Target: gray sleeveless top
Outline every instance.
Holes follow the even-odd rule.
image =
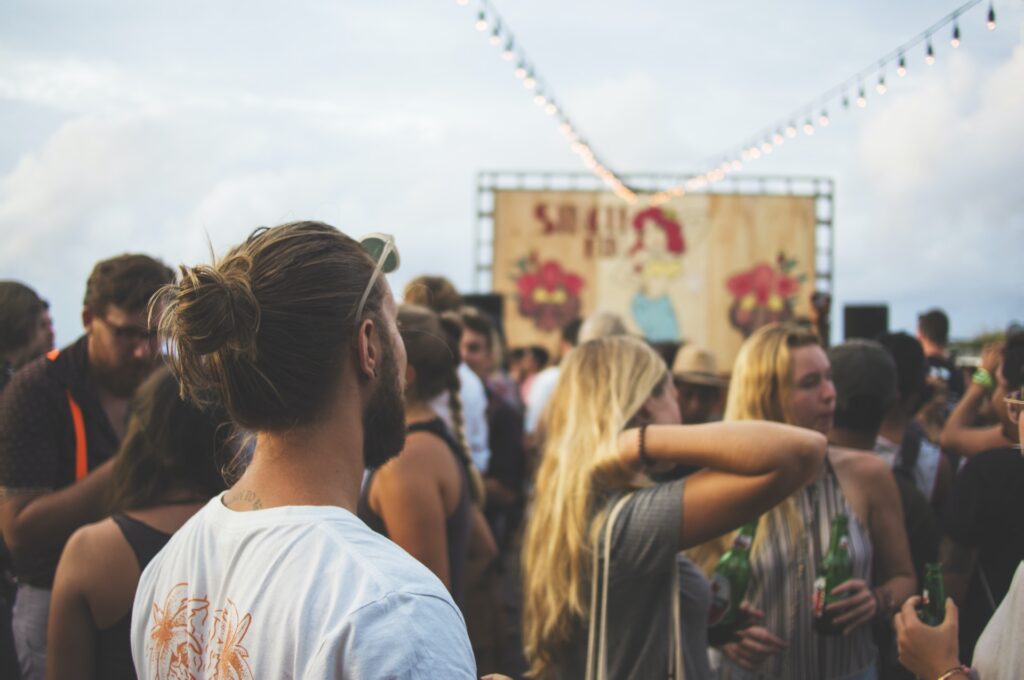
[[[452,514],[446,518],[445,527],[448,552],[450,577],[450,591],[453,599],[461,609],[463,603],[465,566],[468,558],[469,543],[472,526],[472,503],[470,493],[470,481],[465,459],[459,452],[459,445],[441,419],[411,424],[407,429],[407,433],[420,432],[428,432],[444,441],[455,458],[460,474],[462,483],[459,500]],[[375,471],[371,471],[364,482],[358,503],[357,514],[370,528],[384,536],[388,535],[383,519],[372,510],[369,503],[369,495]]]
[[[817,555],[827,554],[832,519],[837,513],[849,516],[850,552],[854,567],[854,577],[871,584],[872,544],[867,530],[849,506],[830,463],[827,458],[823,477],[795,494],[797,510],[802,524],[801,536],[791,536],[783,511],[777,507],[762,516],[758,529],[757,549],[752,551],[748,600],[766,614],[762,626],[789,643],[789,647],[769,658],[758,672],[744,671],[723,654],[719,680],[834,680],[864,671],[876,662],[877,652],[870,625],[861,625],[848,635],[835,637],[819,635],[813,629],[812,596],[817,561],[813,539],[818,541]]]

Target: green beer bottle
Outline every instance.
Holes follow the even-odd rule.
[[[924,587],[922,593],[922,608],[919,613],[921,620],[929,626],[938,626],[944,621],[945,611],[945,599],[942,566],[936,563],[927,563],[925,567]]]
[[[829,551],[821,561],[814,584],[813,601],[814,629],[821,635],[840,635],[843,628],[832,623],[833,615],[825,610],[828,605],[846,598],[845,594],[833,595],[832,590],[853,577],[853,567],[849,545],[848,518],[845,514],[837,514],[832,521]]]
[[[720,559],[716,565],[711,583],[712,599],[708,622],[710,638],[728,637],[737,622],[738,613],[747,591],[751,568],[749,557],[750,548],[755,536],[758,522],[756,520],[741,527],[735,537],[732,546]]]

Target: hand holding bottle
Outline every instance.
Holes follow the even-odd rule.
[[[829,615],[834,626],[843,628],[841,632],[845,635],[859,626],[870,621],[877,613],[878,603],[867,583],[860,579],[850,579],[832,589],[831,594],[839,599],[826,606],[826,611]]]
[[[958,626],[958,609],[951,599],[945,599],[945,619],[939,626],[930,626],[920,620],[917,610],[922,600],[919,596],[911,596],[893,618],[897,638],[899,662],[918,677],[934,678],[959,664]]]

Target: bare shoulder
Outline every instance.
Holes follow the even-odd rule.
[[[414,432],[407,435],[402,451],[378,470],[378,478],[386,483],[400,479],[415,479],[419,481],[440,476],[454,463],[446,442],[437,436],[427,432]]]
[[[105,579],[114,570],[123,570],[128,563],[134,560],[130,547],[119,528],[110,517],[98,522],[81,527],[71,535],[61,555],[60,569],[65,579],[70,579],[84,586],[98,579]]]
[[[891,468],[882,458],[872,452],[839,447],[830,447],[829,452],[830,461],[840,475],[848,476],[860,483],[869,484],[891,479],[892,473]]]

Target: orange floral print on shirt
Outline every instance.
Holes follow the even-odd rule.
[[[213,674],[209,677],[219,680],[253,680],[253,675],[247,660],[248,652],[242,644],[251,623],[251,614],[247,613],[241,617],[233,601],[228,598],[226,607],[216,610],[213,629],[208,646],[210,650],[208,665]]]
[[[169,593],[161,607],[154,601],[147,654],[151,673],[160,680],[191,680],[196,677],[192,670],[198,670],[202,661],[203,647],[201,632],[210,605],[205,598],[195,598],[188,596],[188,583],[177,583]],[[201,619],[196,626],[196,618]]]
[[[196,680],[203,678],[222,680],[255,680],[248,662],[249,652],[242,644],[252,622],[251,613],[240,614],[234,602],[228,599],[225,607],[215,610],[212,624],[207,631],[210,606],[207,596],[198,597],[189,593],[188,583],[182,582],[173,587],[161,605],[153,603],[149,640],[146,653],[151,676],[159,680]]]

